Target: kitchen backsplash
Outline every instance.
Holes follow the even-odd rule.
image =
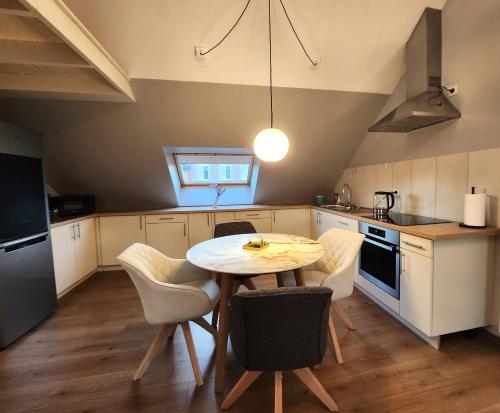
[[[344,183],[348,183],[352,189],[354,203],[360,206],[371,208],[373,203],[373,193],[377,190],[397,190],[398,194],[396,200],[395,211],[459,221],[463,221],[464,195],[472,186],[476,186],[476,193],[487,193],[489,202],[487,217],[488,226],[500,226],[500,212],[498,206],[498,200],[500,196],[500,148],[490,149],[388,163],[347,168],[343,173],[336,186],[336,192],[340,193]]]

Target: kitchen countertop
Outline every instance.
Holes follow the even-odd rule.
[[[216,208],[209,206],[178,207],[162,209],[141,211],[109,212],[102,212],[74,217],[62,218],[51,221],[51,227],[54,228],[63,225],[69,224],[93,217],[118,216],[151,215],[172,214],[201,212],[232,212],[244,210],[291,209],[292,208],[312,208],[321,211],[373,224],[378,226],[396,230],[400,232],[432,240],[443,240],[461,238],[491,236],[500,235],[500,228],[489,227],[484,229],[463,228],[456,222],[437,224],[406,226],[400,226],[371,219],[362,216],[370,212],[370,209],[363,208],[350,212],[346,212],[336,211],[310,204],[287,204],[259,205],[224,205]]]
[[[304,208],[310,208],[311,204],[281,204],[265,205],[256,204],[252,205],[222,205],[215,208],[212,206],[195,206],[177,207],[161,209],[140,211],[101,212],[90,214],[66,218],[62,217],[54,220],[51,219],[51,228],[76,222],[89,218],[95,217],[116,216],[152,215],[189,213],[198,212],[232,212],[244,210],[290,209],[295,208],[299,209]]]
[[[489,227],[484,229],[464,228],[460,227],[458,222],[454,222],[437,224],[418,225],[408,226],[399,226],[394,224],[382,222],[361,216],[367,214],[367,209],[356,210],[352,212],[348,212],[334,211],[329,209],[316,206],[312,206],[312,208],[318,210],[330,213],[383,227],[399,231],[400,232],[416,236],[432,240],[444,240],[460,238],[475,237],[494,236],[500,234],[500,228]]]

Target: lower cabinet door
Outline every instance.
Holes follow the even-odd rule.
[[[407,250],[401,249],[401,265],[400,288],[400,316],[425,334],[431,337],[432,321],[432,290],[433,268],[433,260],[427,257]]]
[[[311,234],[310,227],[310,218],[307,209],[281,209],[281,210],[272,210],[272,233],[278,233],[296,235],[310,238]]]
[[[209,239],[213,238],[213,222],[212,224],[213,216],[211,213],[192,213],[188,215],[189,229],[189,243],[190,247]]]
[[[59,294],[78,281],[76,265],[75,234],[74,224],[62,225],[51,230],[51,235],[53,255],[55,275],[56,287],[57,294]]]
[[[76,263],[78,279],[81,279],[93,271],[97,268],[97,255],[96,242],[95,221],[93,217],[79,222],[75,224],[76,240],[75,244],[76,248]]]
[[[99,217],[101,252],[101,265],[119,265],[116,257],[132,244],[137,242],[142,243],[146,243],[144,220],[144,216],[109,216],[109,217]]]
[[[251,223],[254,227],[258,233],[271,233],[272,228],[271,227],[271,218],[252,218],[250,219],[243,219],[240,221],[247,221]]]
[[[179,222],[172,222],[168,223],[146,224],[146,239],[147,245],[149,245],[171,258],[186,258],[186,254],[189,248],[187,225],[187,223]]]

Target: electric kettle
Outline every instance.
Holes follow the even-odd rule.
[[[388,217],[390,209],[394,208],[395,200],[395,194],[397,194],[397,191],[391,192],[381,191],[377,191],[374,193],[373,204],[373,215],[378,218],[383,217]]]

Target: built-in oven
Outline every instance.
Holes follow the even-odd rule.
[[[359,222],[359,232],[365,234],[365,239],[362,245],[360,255],[360,275],[373,284],[399,300],[400,294],[400,233],[397,231],[377,226],[363,222]]]

